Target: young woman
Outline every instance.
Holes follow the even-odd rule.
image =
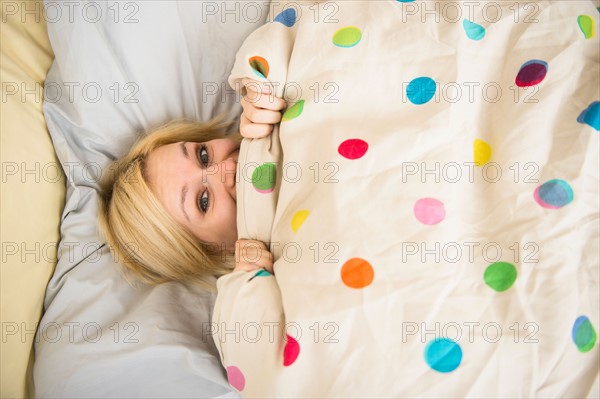
[[[264,268],[272,272],[272,256],[264,243],[237,237],[236,214],[236,173],[239,148],[242,137],[257,138],[266,136],[272,132],[273,125],[281,120],[281,110],[286,107],[285,101],[270,95],[269,87],[261,87],[260,83],[247,79],[243,83],[246,90],[241,102],[243,110],[240,120],[240,135],[226,135],[228,124],[218,117],[207,123],[173,121],[142,137],[123,158],[115,162],[102,185],[99,214],[100,228],[115,257],[135,276],[146,283],[155,284],[171,281],[192,282],[208,285],[214,278],[234,270],[252,270]]]

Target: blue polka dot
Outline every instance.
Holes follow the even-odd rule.
[[[558,209],[567,205],[573,201],[574,195],[572,188],[566,181],[559,179],[552,179],[537,187],[534,193],[534,198],[539,205],[545,208],[552,209]]]
[[[396,0],[402,3],[408,3],[413,2],[416,0]]]
[[[484,38],[486,31],[484,27],[480,25],[466,19],[463,22],[463,27],[466,33],[468,38],[473,40],[478,41]]]
[[[296,12],[294,8],[287,8],[277,15],[275,19],[273,20],[276,22],[282,23],[283,25],[287,27],[291,27],[295,24],[296,20]]]
[[[447,338],[437,338],[427,344],[425,350],[425,359],[427,363],[432,369],[442,373],[450,372],[456,369],[460,365],[462,358],[462,350],[459,344],[454,341]]]
[[[425,104],[432,99],[435,94],[436,90],[436,84],[434,80],[429,77],[420,77],[411,81],[406,90],[407,98],[413,103],[417,105]]]
[[[600,101],[596,101],[591,104],[580,114],[577,120],[578,122],[583,124],[587,124],[595,129],[595,130],[600,131]]]

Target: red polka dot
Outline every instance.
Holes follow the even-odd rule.
[[[343,142],[339,145],[338,150],[339,154],[348,159],[353,160],[358,159],[364,156],[368,149],[368,143],[360,139],[350,139]]]
[[[287,334],[286,335],[287,342],[284,348],[283,361],[284,366],[289,366],[293,364],[296,360],[298,356],[300,351],[300,347],[298,342],[294,338]]]

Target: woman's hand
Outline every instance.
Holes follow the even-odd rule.
[[[241,239],[236,241],[235,248],[235,253],[236,265],[234,271],[245,271],[249,272],[264,269],[273,274],[273,257],[267,248],[266,244],[260,241]]]
[[[247,78],[241,79],[246,91],[241,100],[243,111],[240,120],[240,132],[243,137],[250,138],[258,138],[265,137],[272,133],[273,129],[273,124],[280,123],[282,114],[279,112],[287,107],[286,102],[282,99],[272,95],[269,85]]]

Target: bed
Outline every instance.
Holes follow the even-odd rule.
[[[369,10],[362,1],[344,3],[167,1],[93,2],[2,2],[2,299],[2,397],[88,397],[389,396],[525,396],[598,397],[598,156],[597,152],[598,50],[598,3],[562,2],[481,3],[487,12],[466,20],[455,15],[461,4],[404,1],[375,1]],[[161,122],[182,117],[203,121],[225,110],[234,118],[240,113],[238,80],[244,76],[270,83],[290,104],[281,128],[269,139],[244,142],[240,165],[249,165],[240,175],[239,234],[270,243],[275,256],[275,276],[234,274],[219,282],[221,293],[238,286],[242,301],[221,301],[213,312],[215,294],[192,287],[169,284],[158,287],[128,285],[98,232],[96,222],[98,180],[110,162],[124,153],[139,134]],[[397,87],[398,103],[383,101],[389,94],[381,75],[356,71],[374,64],[381,54],[362,53],[371,42],[404,45],[411,59],[395,59],[396,51],[383,52]],[[362,17],[378,15],[377,24],[394,35],[379,35]],[[459,89],[465,95],[489,83],[473,102],[456,97]],[[304,36],[310,21],[320,22],[321,36]],[[459,48],[462,63],[439,69]],[[337,63],[325,76],[319,66],[328,56]],[[498,167],[509,179],[490,184]],[[429,59],[432,67],[427,73],[415,70]],[[468,171],[478,171],[477,183],[469,183]],[[358,199],[365,210],[347,211]],[[256,340],[257,331],[270,338],[270,343]],[[498,61],[491,69],[480,68],[488,60]],[[550,242],[553,252],[548,254],[540,244]],[[468,179],[455,181],[457,169]],[[531,123],[531,131],[514,128]],[[347,127],[333,128],[342,119]],[[498,248],[511,259],[497,256]]]

